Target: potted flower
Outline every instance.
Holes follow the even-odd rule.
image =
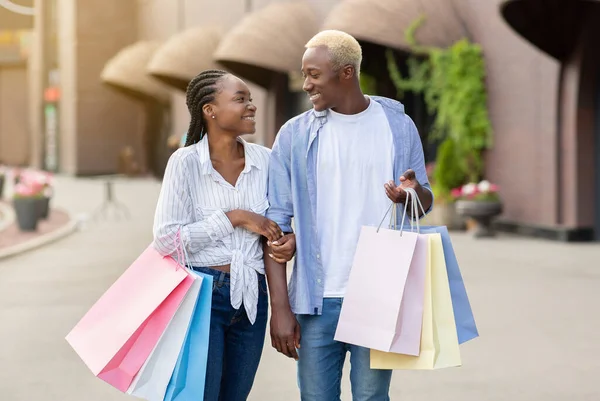
[[[34,181],[27,182],[20,179],[18,184],[14,187],[13,203],[18,225],[21,231],[35,231],[40,217],[40,201],[43,197],[44,186],[38,184]]]
[[[456,200],[456,210],[459,215],[472,219],[475,223],[474,236],[479,238],[484,237],[491,237],[495,236],[495,232],[492,226],[492,222],[495,217],[502,213],[502,203],[499,194],[499,189],[497,185],[493,184],[486,180],[476,183],[469,183],[452,190],[452,195]]]
[[[35,188],[41,188],[42,192],[41,196],[38,199],[38,211],[40,220],[48,218],[50,201],[53,194],[53,176],[50,172],[32,170],[28,170],[21,173],[19,177],[19,182],[20,182]]]

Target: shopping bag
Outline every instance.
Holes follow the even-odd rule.
[[[338,341],[383,351],[393,350],[418,356],[421,331],[424,285],[426,242],[419,241],[419,234],[365,226],[361,230],[334,339]]]
[[[213,279],[211,275],[195,272],[191,273],[203,277],[200,291],[188,330],[165,394],[164,401],[197,401],[203,399],[206,378],[209,342]]]
[[[420,226],[418,219],[413,223],[411,218],[411,231],[416,227],[418,232],[423,234],[432,233],[437,233],[441,234],[444,254],[452,299],[452,303],[459,342],[461,344],[479,336],[470,304],[460,270],[447,227],[443,226]],[[406,190],[411,194],[410,200],[413,217],[418,215],[420,210],[424,215],[424,209],[415,191],[410,188]],[[402,225],[405,222],[403,217]]]
[[[427,235],[429,240],[428,262],[426,266],[423,322],[421,338],[421,347],[419,356],[413,356],[394,353],[388,353],[371,349],[371,369],[406,369],[410,370],[433,369],[461,366],[460,352],[452,308],[450,291],[444,258],[441,235],[436,233]]]
[[[452,300],[452,304],[456,325],[459,343],[461,344],[478,337],[479,335],[465,286],[447,227],[445,226],[420,226],[420,233],[439,233],[441,236],[447,272]]]
[[[400,308],[396,329],[396,333],[391,346],[388,351],[390,352],[411,355],[419,355],[424,307],[425,279],[429,241],[427,236],[418,234],[415,251],[408,275]]]
[[[172,318],[194,281],[187,272],[172,257],[163,257],[150,245],[100,298],[83,317],[66,337],[67,341],[95,375],[123,392],[127,391],[133,379],[155,346],[167,325]]]
[[[199,294],[203,278],[192,273],[191,275],[195,280],[179,308],[165,330],[154,349],[134,379],[126,393],[151,401],[163,401],[165,394],[188,330]]]

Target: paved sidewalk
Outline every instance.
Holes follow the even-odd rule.
[[[566,244],[510,237],[476,241],[463,234],[455,234],[453,240],[481,334],[480,338],[461,346],[464,367],[432,372],[395,372],[391,392],[391,400],[430,401],[600,401],[600,387],[597,382],[600,371],[600,345],[597,334],[600,330],[600,244]],[[77,321],[150,242],[153,213],[160,185],[154,180],[119,180],[115,185],[115,197],[128,207],[132,218],[127,221],[110,220],[93,222],[89,217],[102,202],[103,189],[101,181],[57,177],[56,205],[67,209],[84,221],[80,232],[41,249],[0,262],[0,364],[0,400],[5,401],[113,401],[133,399],[120,393],[93,376],[63,338]],[[250,400],[298,401],[294,362],[274,352],[267,337],[262,361]],[[351,400],[346,372],[343,381],[343,400]]]

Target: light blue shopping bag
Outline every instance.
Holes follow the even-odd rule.
[[[448,231],[446,226],[420,226],[420,233],[423,234],[437,233],[441,234],[443,248],[450,288],[451,296],[458,336],[459,344],[469,341],[479,336],[475,321],[457,260]]]
[[[203,399],[205,386],[207,367],[212,299],[213,276],[193,271],[193,273],[203,278],[202,284],[185,340],[165,394],[164,401],[197,401]]]

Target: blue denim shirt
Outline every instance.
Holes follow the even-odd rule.
[[[285,233],[295,231],[297,251],[289,288],[289,297],[292,311],[297,314],[321,314],[322,310],[324,288],[323,284],[324,273],[321,255],[319,235],[316,222],[317,173],[318,135],[327,120],[327,111],[319,112],[312,109],[284,123],[277,136],[270,157],[268,195],[270,206],[266,216],[277,223]],[[393,172],[398,185],[400,175],[410,168],[415,171],[417,180],[427,189],[431,190],[426,173],[422,144],[416,126],[410,117],[405,114],[403,105],[395,100],[372,96],[371,100],[375,101],[382,105],[391,128],[395,150]],[[294,231],[290,224],[294,218]],[[383,182],[380,190],[384,191]]]

